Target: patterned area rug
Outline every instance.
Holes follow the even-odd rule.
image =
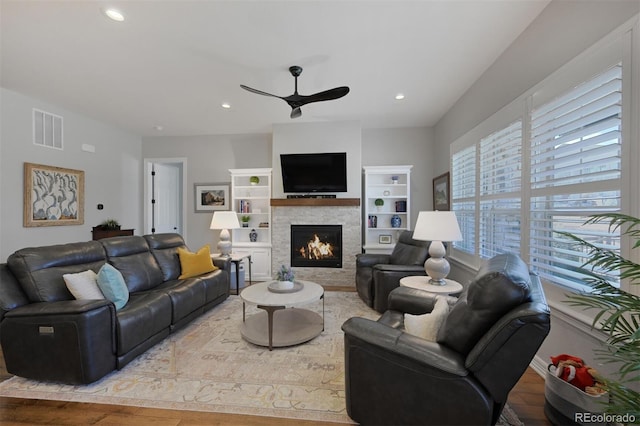
[[[352,423],[346,412],[344,394],[343,343],[342,323],[354,315],[375,319],[380,315],[363,303],[354,292],[325,292],[325,332],[308,343],[292,347],[269,350],[246,342],[240,335],[239,329],[242,319],[242,303],[238,296],[232,296],[222,304],[154,347],[125,367],[90,385],[74,386],[45,383],[14,377],[0,384],[0,396],[125,405],[158,408],[242,414],[347,423]],[[507,406],[499,424],[508,425],[522,425],[516,416]],[[307,307],[321,313],[322,302]],[[256,313],[257,309],[247,305],[247,316]]]

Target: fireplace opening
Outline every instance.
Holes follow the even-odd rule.
[[[309,267],[342,268],[342,225],[291,225],[291,267]]]

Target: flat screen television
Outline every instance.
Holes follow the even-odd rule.
[[[346,152],[341,153],[316,153],[294,154],[281,154],[280,158],[283,182],[283,188],[285,193],[302,193],[323,192],[327,193],[342,192],[347,192],[347,173]]]

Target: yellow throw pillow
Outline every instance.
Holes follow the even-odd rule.
[[[205,245],[194,254],[186,249],[179,247],[177,250],[181,266],[181,274],[178,279],[183,279],[192,277],[217,270],[218,268],[214,266],[210,255],[210,245]]]

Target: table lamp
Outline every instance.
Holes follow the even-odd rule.
[[[230,238],[229,229],[241,228],[235,211],[215,211],[211,221],[210,229],[219,229],[221,230],[217,247],[222,256],[230,256],[232,245]]]
[[[413,234],[413,238],[417,240],[431,241],[429,249],[429,257],[424,263],[425,271],[430,278],[429,284],[436,285],[446,285],[445,279],[451,269],[449,263],[445,258],[446,251],[442,242],[459,241],[463,239],[461,233],[454,211],[421,211],[418,216]]]

